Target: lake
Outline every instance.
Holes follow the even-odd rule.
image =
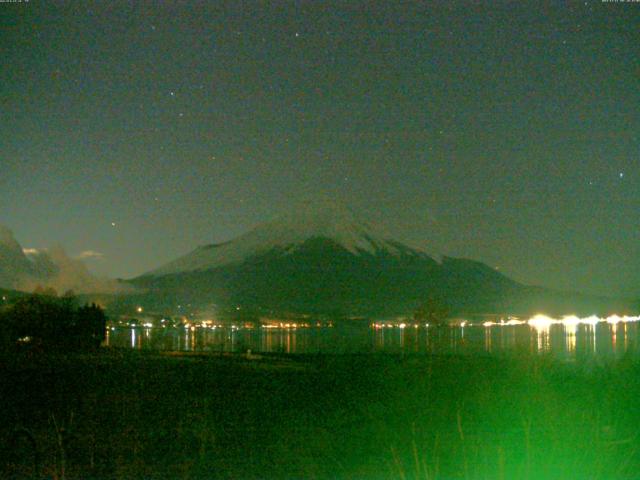
[[[302,354],[317,353],[337,354],[344,353],[410,353],[444,355],[497,355],[518,352],[549,354],[562,360],[599,359],[616,359],[625,355],[638,356],[639,323],[635,321],[612,321],[588,319],[584,321],[571,316],[557,321],[535,318],[527,322],[497,323],[473,323],[463,322],[440,327],[399,323],[337,323],[333,326],[312,327],[274,326],[270,328],[228,325],[175,327],[110,327],[107,333],[106,345],[123,348],[146,349],[162,351],[246,353],[248,349],[253,352]]]

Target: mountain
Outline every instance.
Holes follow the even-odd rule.
[[[33,271],[33,266],[25,254],[22,248],[8,228],[0,225],[0,287],[11,288],[15,287],[20,283],[21,279],[31,275]]]
[[[51,248],[39,250],[33,249],[24,250],[8,228],[0,225],[0,288],[27,291],[32,291],[38,286],[53,288],[60,293],[70,290],[80,293],[119,293],[132,290],[115,281],[96,277],[89,272],[87,268],[81,261],[69,257],[61,246],[55,246]]]
[[[390,235],[341,206],[330,202],[309,203],[270,222],[259,225],[244,235],[225,243],[202,246],[182,257],[132,280],[132,284],[147,291],[147,300],[165,308],[179,304],[207,305],[212,304],[229,309],[237,307],[253,311],[353,315],[382,315],[410,313],[427,300],[435,298],[447,305],[452,312],[493,312],[510,308],[508,304],[514,299],[526,296],[527,288],[480,262],[432,255],[420,248],[413,247],[393,239]]]
[[[249,232],[231,241],[219,244],[206,245],[166,265],[147,274],[155,277],[188,272],[210,270],[232,264],[239,264],[250,258],[261,256],[269,252],[295,253],[307,240],[317,238],[327,239],[353,255],[369,254],[374,255],[384,253],[397,256],[402,253],[424,257],[429,257],[425,252],[410,248],[392,240],[378,228],[356,216],[345,207],[330,201],[314,202],[305,202],[292,212],[282,215],[273,221],[259,225]]]

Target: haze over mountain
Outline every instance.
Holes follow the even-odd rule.
[[[27,291],[32,291],[37,287],[54,288],[59,294],[72,289],[75,293],[123,293],[131,290],[131,288],[109,279],[96,277],[90,273],[86,266],[82,261],[69,257],[61,246],[57,245],[47,249],[24,249],[15,238],[11,230],[4,226],[0,226],[0,288]]]
[[[526,312],[542,309],[564,313],[610,308],[611,301],[574,294],[562,293],[521,285],[483,263],[471,260],[437,256],[395,240],[388,234],[344,207],[331,201],[309,202],[228,242],[203,246],[169,263],[132,280],[132,284],[147,290],[148,300],[167,307],[175,304],[216,305],[225,309],[237,308],[259,312],[283,312],[352,315],[382,315],[412,312],[427,300],[435,298],[449,308],[452,313]]]
[[[305,201],[289,212],[281,215],[273,221],[260,224],[247,233],[229,242],[204,246],[168,264],[150,272],[146,275],[160,276],[184,272],[208,270],[231,264],[241,263],[248,258],[260,255],[276,249],[282,249],[290,254],[296,251],[308,240],[314,238],[322,238],[330,240],[352,254],[373,254],[385,252],[392,255],[398,255],[403,249],[416,255],[428,257],[427,253],[417,249],[412,249],[392,240],[390,235],[366,220],[358,217],[347,208],[336,202],[327,199],[318,201]]]

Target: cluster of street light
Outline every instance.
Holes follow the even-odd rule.
[[[601,317],[594,315],[584,317],[580,317],[573,315],[569,315],[558,318],[550,317],[542,314],[538,314],[525,321],[515,317],[510,317],[496,321],[487,321],[475,323],[467,320],[457,320],[447,323],[448,326],[452,326],[464,328],[471,326],[484,326],[482,327],[528,325],[536,329],[547,329],[553,325],[563,325],[570,328],[575,328],[579,325],[595,326],[599,323],[606,323],[612,325],[616,325],[620,323],[636,322],[640,320],[640,316],[618,315],[612,315],[605,317]],[[390,328],[397,328],[401,329],[426,327],[435,326],[428,323],[384,322],[374,322],[370,326],[376,330]]]

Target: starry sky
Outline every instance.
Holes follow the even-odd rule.
[[[24,248],[41,248],[60,242],[71,255],[84,256],[94,273],[126,278],[141,274],[201,245],[228,240],[283,211],[303,197],[331,196],[384,226],[398,238],[436,253],[478,259],[522,282],[602,294],[640,296],[640,4],[603,2],[340,2],[318,1],[283,2],[60,2],[33,0],[0,4],[2,67],[0,71],[0,223],[10,227]]]

